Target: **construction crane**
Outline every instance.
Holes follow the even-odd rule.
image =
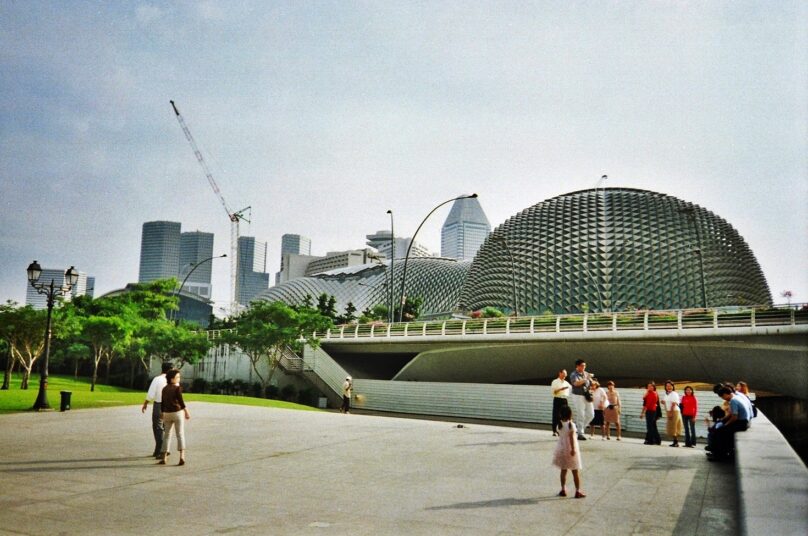
[[[250,206],[237,211],[231,211],[219,187],[211,173],[193,137],[175,103],[172,99],[170,102],[176,117],[184,133],[194,152],[196,158],[201,166],[210,185],[224,209],[230,222],[231,232],[230,277],[230,314],[235,316],[239,311],[237,288],[238,251],[239,229],[240,221],[251,222],[244,214],[252,210]]]

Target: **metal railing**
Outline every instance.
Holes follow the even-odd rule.
[[[723,328],[808,325],[808,310],[789,308],[770,309],[692,309],[661,311],[640,311],[554,315],[477,319],[456,319],[399,323],[386,323],[379,321],[367,324],[351,324],[338,326],[323,333],[315,333],[314,337],[328,340],[381,339],[403,337],[497,335],[578,332],[612,332],[638,330],[684,330],[698,328],[718,329]]]

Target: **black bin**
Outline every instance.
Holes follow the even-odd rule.
[[[60,391],[61,396],[60,411],[65,412],[63,411],[70,410],[71,397],[72,392],[68,391]]]

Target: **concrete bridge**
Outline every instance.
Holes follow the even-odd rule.
[[[709,382],[746,380],[753,388],[808,400],[808,311],[786,308],[762,310],[695,309],[691,310],[624,312],[489,319],[450,320],[404,323],[342,326],[320,335],[322,350],[356,378],[378,380],[479,383],[547,383],[562,368],[571,368],[577,358],[586,358],[590,370],[603,380],[612,379],[627,384],[641,384],[649,380],[671,379]]]

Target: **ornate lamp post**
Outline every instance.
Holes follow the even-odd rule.
[[[444,201],[433,208],[422,221],[419,225],[411,239],[406,252],[404,263],[402,278],[400,298],[400,308],[398,320],[401,323],[403,316],[403,311],[406,299],[405,290],[407,268],[409,256],[412,247],[415,242],[416,236],[420,229],[429,217],[439,208],[444,205],[457,200],[469,198],[476,198],[479,196],[475,193],[473,194],[460,196]]]
[[[58,287],[52,278],[49,283],[45,281],[38,283],[43,270],[35,259],[27,269],[27,276],[31,285],[40,294],[44,294],[47,299],[47,316],[44,347],[44,355],[40,365],[40,384],[37,398],[32,409],[39,411],[50,409],[47,397],[47,391],[50,345],[52,329],[52,312],[57,295],[62,296],[67,295],[78,281],[79,274],[72,265],[64,274],[64,281]]]

